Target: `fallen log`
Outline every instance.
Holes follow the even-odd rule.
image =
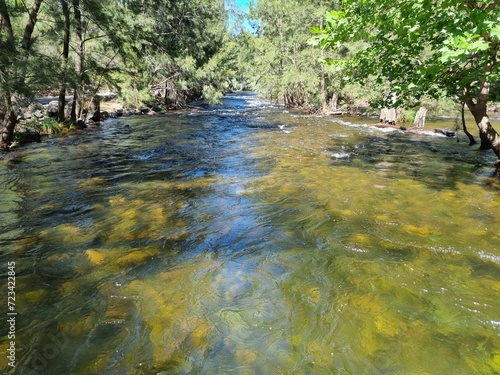
[[[456,131],[453,131],[445,129],[434,129],[435,134],[436,133],[440,133],[448,137],[456,137]]]

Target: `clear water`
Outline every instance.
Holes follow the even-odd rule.
[[[262,102],[248,93],[226,96],[223,105],[164,116],[114,120],[81,132],[53,138],[7,155],[0,162],[0,236],[3,294],[7,294],[7,261],[16,262],[16,374],[499,374],[500,366],[500,182],[492,176],[494,156],[444,137],[359,126],[377,120],[308,116]],[[0,331],[0,352],[9,350],[5,312]],[[0,363],[2,373],[12,372],[4,355]],[[450,122],[429,122],[426,127],[450,127]]]

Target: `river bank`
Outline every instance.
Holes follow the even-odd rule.
[[[57,133],[66,132],[76,128],[84,128],[87,126],[97,126],[102,121],[112,118],[149,115],[149,116],[162,115],[172,111],[173,109],[168,110],[162,109],[161,104],[153,102],[147,103],[140,107],[127,109],[116,97],[114,93],[101,93],[100,98],[98,112],[98,121],[94,121],[97,116],[93,113],[88,114],[85,120],[69,127],[59,124],[55,121],[58,107],[57,97],[43,97],[19,110],[19,122],[16,132],[16,142],[12,148],[19,147],[20,144],[40,141],[41,137]],[[450,137],[456,136],[456,129],[450,128],[444,129],[432,127],[416,128],[406,123],[395,125],[396,126],[381,123],[375,126],[382,128],[392,128],[407,131],[420,131],[424,133],[434,131]],[[347,113],[334,113],[322,114],[327,118],[331,116],[351,116],[355,115],[361,118],[370,118],[370,112],[355,110],[354,113],[349,112]],[[204,106],[203,102],[199,101],[195,101],[186,107],[193,110]],[[68,97],[66,107],[68,112],[71,109],[72,97]],[[307,110],[298,110],[307,114]]]

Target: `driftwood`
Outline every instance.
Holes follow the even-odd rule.
[[[414,122],[414,126],[418,128],[423,128],[425,125],[425,118],[427,111],[428,110],[424,107],[421,107],[417,112],[415,116]]]
[[[381,123],[377,124],[371,125],[378,128],[390,128],[405,131],[407,130],[407,128],[403,126],[394,125],[388,124],[384,124]]]
[[[445,129],[434,129],[435,134],[436,133],[439,133],[444,135],[448,137],[455,137],[457,132],[449,130]]]

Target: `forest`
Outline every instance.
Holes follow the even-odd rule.
[[[441,112],[455,113],[461,105],[469,109],[476,123],[482,149],[492,149],[500,159],[500,136],[487,115],[488,103],[497,99],[498,53],[500,34],[498,2],[456,1],[374,2],[313,0],[255,1],[245,10],[234,2],[181,0],[177,1],[120,0],[104,2],[93,0],[0,0],[0,88],[1,150],[8,150],[16,139],[16,127],[21,121],[26,129],[51,131],[83,125],[88,119],[100,119],[95,96],[101,92],[115,92],[124,108],[153,107],[158,110],[181,108],[192,100],[201,98],[215,104],[225,93],[247,88],[272,101],[314,112],[357,111],[358,107],[377,109],[386,106],[402,108],[402,118],[410,121],[421,104]],[[37,96],[58,95],[58,106],[49,119],[23,118],[21,107],[27,107]]]

